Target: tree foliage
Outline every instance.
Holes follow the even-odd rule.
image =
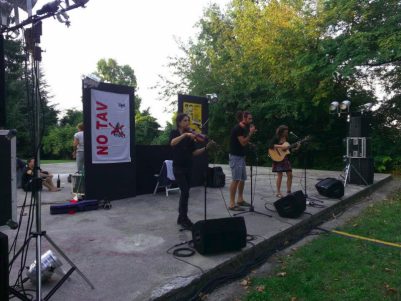
[[[145,145],[155,144],[155,140],[159,135],[159,129],[160,125],[157,123],[156,118],[151,116],[148,110],[146,110],[141,113],[138,112],[135,117],[135,121],[136,133],[135,137],[136,141],[136,144],[140,144]]]
[[[68,125],[75,126],[79,124],[77,123],[83,122],[83,113],[81,110],[73,109],[67,109],[65,112],[64,116],[60,119],[60,126],[64,126]]]
[[[54,127],[50,130],[48,135],[44,138],[43,143],[43,150],[45,155],[50,158],[67,159],[72,159],[73,143],[73,137],[75,132],[77,132],[76,126],[71,125],[67,124],[61,127],[58,126]]]
[[[137,86],[137,82],[135,74],[134,69],[127,65],[119,65],[116,60],[110,58],[108,59],[100,59],[97,63],[97,69],[95,73],[97,75],[104,81],[109,83],[123,85],[131,87],[135,89],[135,112],[139,112],[141,100],[137,93],[138,88]]]
[[[33,95],[33,82],[32,78],[33,70],[28,64],[28,54],[24,53],[21,41],[5,40],[4,48],[5,56],[5,73],[6,115],[7,119],[6,124],[7,128],[15,128],[17,131],[17,152],[18,156],[25,158],[32,156],[35,152],[34,145],[34,139],[35,135],[44,136],[48,133],[50,128],[56,124],[58,111],[53,104],[48,103],[51,98],[47,91],[47,86],[43,74],[39,72],[39,83],[40,94],[36,101]],[[39,112],[41,129],[39,133],[35,133],[34,120],[34,116],[38,106],[39,101]]]
[[[275,128],[285,122],[301,136],[311,134],[315,139],[304,149],[309,152],[310,164],[322,168],[341,167],[344,150],[342,139],[347,135],[347,121],[329,115],[328,108],[331,101],[350,99],[354,109],[367,102],[379,102],[374,92],[375,83],[382,82],[389,91],[398,94],[400,53],[397,46],[400,38],[400,26],[399,1],[368,1],[357,0],[323,1],[279,0],[267,1],[234,0],[224,14],[217,5],[210,5],[198,24],[200,34],[186,44],[182,44],[183,55],[172,59],[170,66],[180,78],[177,85],[165,80],[164,85],[166,99],[173,93],[183,92],[199,96],[215,91],[219,96],[220,102],[210,106],[209,132],[211,136],[221,143],[224,149],[228,149],[228,132],[235,122],[235,111],[248,110],[253,113],[256,124],[259,129],[254,139],[259,146],[261,163],[269,162],[265,154],[268,140],[273,136]],[[384,107],[376,115],[385,116],[388,112]]]

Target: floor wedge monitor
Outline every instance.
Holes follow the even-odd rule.
[[[223,218],[206,220],[202,220],[195,223],[192,228],[192,236],[195,249],[202,255],[214,254],[224,252],[237,251],[246,246],[246,239],[247,233],[244,217],[230,217],[228,218]]]
[[[291,193],[273,203],[278,213],[281,217],[290,218],[296,218],[298,217],[305,211],[306,207],[306,199],[302,191],[301,190]]]
[[[343,182],[337,179],[333,178],[327,178],[322,180],[315,184],[315,186],[318,192],[323,196],[330,198],[341,198],[344,194],[344,187]]]

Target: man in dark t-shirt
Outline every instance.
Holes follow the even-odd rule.
[[[256,127],[252,124],[253,118],[250,112],[237,112],[237,119],[239,122],[231,131],[229,157],[229,163],[232,174],[232,181],[230,185],[230,204],[229,209],[235,211],[243,211],[242,206],[251,206],[243,199],[244,184],[247,177],[246,173],[245,154],[245,147],[249,144],[251,137],[256,131]],[[235,197],[238,189],[237,206],[235,203]]]

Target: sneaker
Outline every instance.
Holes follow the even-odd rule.
[[[251,207],[251,204],[245,201],[243,201],[236,204],[239,206],[244,207]]]

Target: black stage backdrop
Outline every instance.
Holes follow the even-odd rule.
[[[153,193],[157,180],[154,175],[159,173],[161,167],[164,160],[168,160],[172,158],[171,153],[171,147],[167,145],[136,145],[136,154],[137,158],[136,163],[136,189],[137,195]],[[208,164],[208,159],[206,155],[202,155],[193,157],[193,162],[191,186],[200,186],[204,185],[204,177]]]
[[[91,135],[92,131],[91,124],[91,88],[83,88],[83,102],[84,124],[85,128],[84,133],[85,155],[85,195],[86,199],[94,199],[103,200],[101,199],[113,200],[136,196],[135,173],[136,165],[139,160],[136,158],[135,149],[134,95],[134,89],[130,87],[112,84],[100,83],[100,85],[94,89],[119,94],[129,94],[130,114],[130,150],[131,162],[126,163],[92,164],[92,139]]]

